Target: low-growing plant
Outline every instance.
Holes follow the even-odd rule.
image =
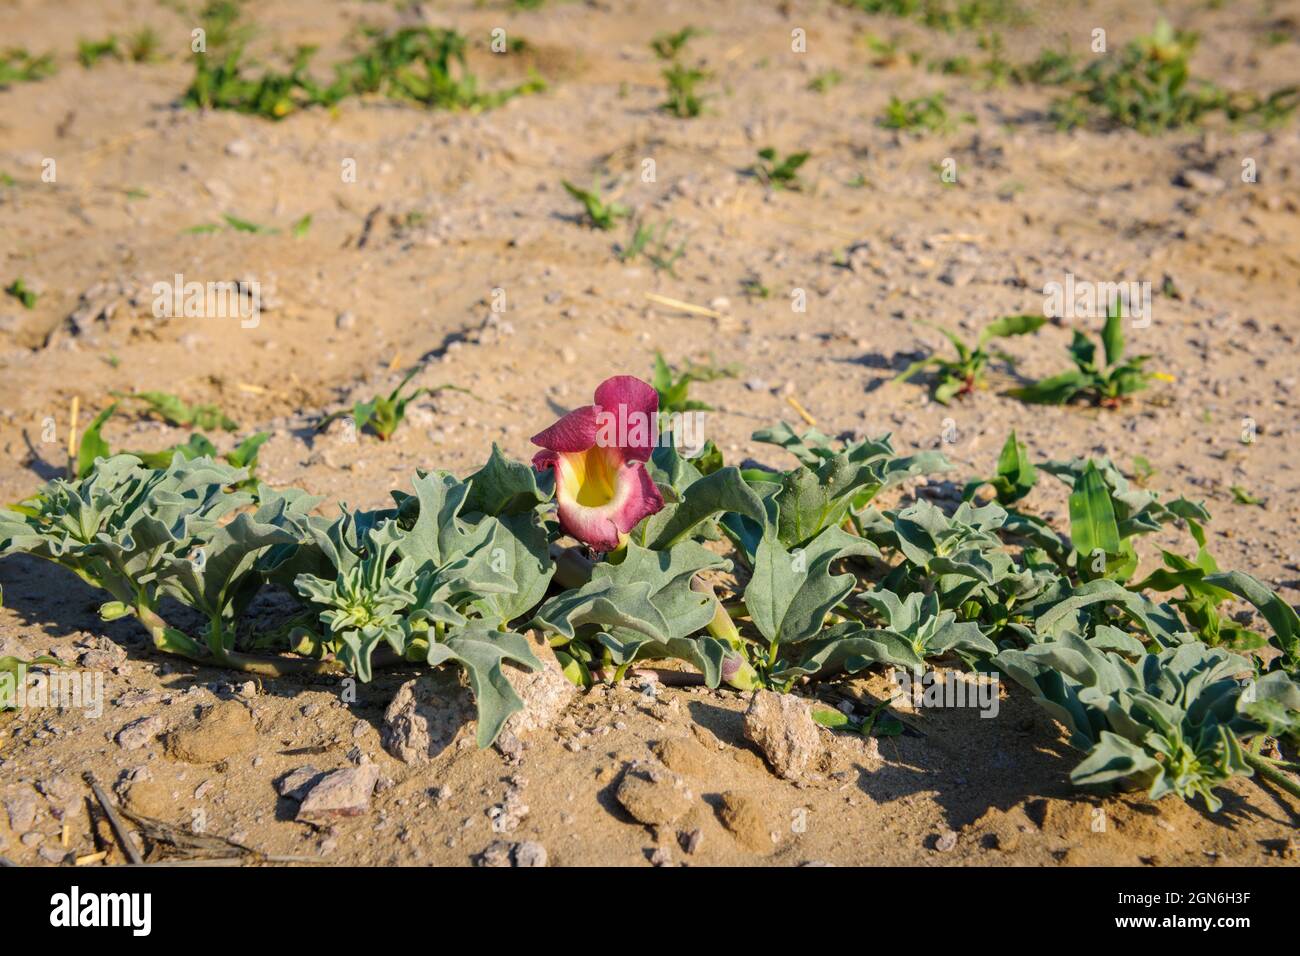
[[[946,405],[954,398],[959,398],[972,393],[976,389],[987,387],[983,373],[992,356],[1013,364],[1011,357],[1000,351],[986,349],[986,345],[993,339],[1033,333],[1047,321],[1043,316],[1022,314],[1004,317],[983,327],[973,348],[953,333],[943,328],[924,323],[942,333],[954,346],[958,357],[954,360],[932,355],[914,362],[895,378],[896,382],[906,381],[924,369],[932,367],[936,369],[937,376],[933,391],[934,400]]]
[[[802,190],[803,185],[797,174],[810,155],[807,151],[791,153],[782,158],[773,146],[758,150],[757,161],[750,169],[751,173],[764,184],[774,189]]]
[[[1037,469],[1029,458],[1027,447],[1017,439],[1015,431],[1011,430],[999,456],[995,475],[989,478],[977,479],[967,483],[963,491],[963,500],[971,500],[981,487],[988,485],[994,489],[996,501],[1003,506],[1008,506],[1025,497],[1033,488],[1037,479]]]
[[[656,226],[651,225],[643,221],[638,221],[634,226],[631,238],[619,251],[619,261],[628,262],[643,254],[657,272],[663,271],[675,276],[675,264],[685,253],[687,241],[684,239],[674,245],[668,237],[676,222],[670,219]]]
[[[96,41],[78,40],[77,61],[86,69],[92,68],[104,59],[111,59],[121,61],[123,58],[118,39],[115,35],[109,35],[106,39]]]
[[[1131,395],[1148,387],[1155,374],[1144,368],[1151,355],[1125,356],[1125,341],[1123,331],[1123,309],[1117,300],[1111,303],[1101,336],[1102,361],[1098,361],[1096,344],[1080,331],[1075,329],[1069,351],[1076,368],[1027,385],[1008,390],[1007,394],[1028,403],[1064,405],[1082,395],[1102,407],[1117,408]]]
[[[998,24],[1020,25],[1028,21],[1026,9],[1014,0],[840,0],[841,4],[867,13],[913,19],[932,29],[954,32],[960,29],[979,29]]]
[[[297,489],[242,491],[243,470],[179,454],[155,470],[130,455],[100,456],[85,478],[52,480],[30,499],[0,512],[0,554],[25,553],[53,561],[108,594],[102,617],[137,616],[159,648],[200,662],[274,676],[292,672],[350,674],[366,682],[382,666],[463,667],[478,705],[478,743],[489,744],[521,702],[510,680],[513,669],[543,666],[535,650],[549,643],[563,672],[578,684],[621,679],[634,666],[657,658],[684,661],[711,688],[791,690],[882,667],[919,674],[938,664],[1010,677],[1064,726],[1084,756],[1071,775],[1080,786],[1105,787],[1123,781],[1218,808],[1220,783],[1252,772],[1296,795],[1300,786],[1281,763],[1258,753],[1266,737],[1294,739],[1300,731],[1300,615],[1250,574],[1220,571],[1205,550],[1205,507],[1135,488],[1104,458],[1035,464],[1069,487],[1069,537],[1044,521],[995,502],[944,507],[919,496],[882,511],[875,502],[882,489],[953,467],[937,451],[899,457],[888,437],[839,439],[782,425],[751,436],[792,454],[794,468],[727,465],[717,446],[689,461],[649,431],[648,420],[663,407],[655,387],[625,375],[602,382],[593,399],[532,437],[539,450],[530,466],[493,450],[484,466],[463,480],[443,471],[420,472],[389,508],[318,516],[319,500]],[[1192,560],[1165,554],[1165,567],[1131,584],[1139,536],[1176,523],[1186,525],[1200,549]],[[1010,503],[1033,481],[1024,448],[1011,436],[992,484]],[[275,628],[251,629],[245,611],[263,587],[277,587],[298,602]],[[817,708],[814,719],[844,732],[888,733],[892,720],[880,705],[842,719]],[[1256,635],[1222,616],[1228,598],[1250,602],[1270,627]],[[165,619],[168,597],[200,614],[202,628],[190,634]],[[661,361],[668,386],[678,381]]]
[[[706,383],[725,378],[735,378],[739,373],[739,367],[734,365],[718,365],[711,362],[707,363],[687,362],[683,367],[677,368],[669,365],[660,352],[656,351],[653,374],[651,382],[657,394],[659,409],[666,413],[679,413],[689,411],[711,411],[713,407],[703,402],[689,398],[690,385],[697,382]]]
[[[15,279],[4,289],[5,293],[17,299],[25,309],[32,310],[35,306],[39,294],[26,285],[25,280],[20,277]]]
[[[951,130],[959,123],[972,123],[976,120],[972,114],[966,113],[954,118],[948,112],[945,96],[941,91],[930,95],[904,100],[892,94],[881,122],[884,127],[901,131],[945,132]]]
[[[1207,81],[1192,79],[1189,62],[1197,42],[1197,35],[1175,30],[1162,18],[1151,34],[1126,43],[1117,54],[1100,58],[1073,76],[1060,60],[1031,69],[1030,73],[1073,87],[1070,94],[1053,105],[1058,124],[1069,128],[1095,118],[1150,134],[1198,123],[1218,113],[1233,122],[1249,120],[1268,127],[1291,116],[1300,102],[1300,87],[1285,87],[1265,96],[1251,92],[1233,92]]]
[[[688,25],[674,32],[661,31],[653,37],[650,44],[651,48],[659,59],[671,61],[677,59],[684,51],[687,43],[694,38],[704,35],[704,31]]]
[[[160,391],[147,391],[135,393],[112,393],[118,398],[143,404],[144,414],[156,417],[172,425],[185,428],[235,430],[240,426],[214,404],[190,405],[174,394]]]
[[[832,68],[820,72],[809,81],[808,89],[813,92],[823,94],[841,84],[844,78],[842,73],[836,69]]]
[[[195,432],[186,441],[155,451],[126,451],[117,453],[136,457],[146,468],[165,469],[178,454],[186,461],[200,458],[221,459],[233,467],[245,471],[247,476],[238,487],[257,487],[256,472],[259,448],[271,437],[265,432],[258,432],[245,439],[229,452],[220,455],[213,442],[200,432]],[[97,415],[80,436],[75,458],[69,465],[68,475],[83,479],[91,473],[99,459],[111,458],[113,454],[107,441],[102,434],[102,429],[119,407],[115,402]],[[212,419],[219,423],[230,419]],[[191,425],[197,423],[191,418]]]
[[[370,428],[380,440],[387,441],[404,419],[407,406],[421,395],[432,394],[447,390],[469,393],[466,389],[447,384],[431,387],[421,387],[404,394],[404,389],[413,377],[421,370],[417,367],[411,370],[387,396],[376,396],[368,400],[356,402],[351,410],[338,411],[324,417],[317,425],[317,430],[322,430],[335,420],[350,416],[358,433]]]
[[[156,63],[164,58],[161,52],[162,40],[157,31],[152,26],[144,26],[135,31],[128,36],[126,42],[127,54],[131,61],[138,63]]]
[[[711,73],[700,67],[689,67],[675,61],[671,66],[664,70],[662,74],[667,86],[667,98],[661,106],[667,113],[680,118],[693,118],[701,115],[706,96],[697,91],[697,85],[711,78]]]
[[[587,221],[595,228],[606,231],[612,229],[619,219],[625,218],[631,215],[631,209],[624,205],[615,201],[605,201],[600,194],[599,188],[595,183],[589,191],[578,187],[566,180],[562,180],[562,186],[572,197],[582,204]]]
[[[18,83],[34,82],[52,75],[58,71],[51,53],[35,56],[21,48],[8,48],[0,52],[0,91]]]
[[[493,108],[517,96],[542,90],[546,84],[535,75],[522,84],[493,91],[480,90],[477,78],[467,67],[467,39],[457,31],[424,27],[407,27],[390,34],[367,30],[369,47],[352,58],[333,65],[334,81],[324,85],[313,78],[309,69],[316,50],[311,47],[298,47],[287,72],[264,70],[254,78],[245,60],[242,46],[235,46],[219,56],[216,51],[195,56],[195,76],[183,100],[194,107],[235,110],[278,120],[300,109],[316,106],[333,107],[347,97],[374,94],[443,110],[479,110]]]

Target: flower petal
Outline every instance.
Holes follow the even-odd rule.
[[[620,546],[623,537],[644,518],[661,510],[663,506],[662,496],[642,463],[638,461],[628,461],[617,468],[612,498],[601,506],[582,505],[562,480],[557,482],[558,514],[561,526],[565,532],[599,551],[611,551]],[[564,462],[559,462],[559,468],[564,469]]]
[[[583,406],[570,412],[554,424],[531,438],[531,443],[555,452],[567,453],[584,451],[595,446],[597,429],[596,410],[595,406]]]
[[[623,425],[619,432],[621,438],[627,441],[621,446],[624,458],[643,462],[650,458],[656,438],[655,414],[658,409],[658,395],[654,388],[634,376],[614,376],[601,383],[596,389],[595,398],[598,411],[612,413]]]

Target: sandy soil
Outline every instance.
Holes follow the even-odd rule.
[[[927,71],[923,64],[973,42],[825,3],[562,2],[532,13],[461,1],[420,7],[276,0],[256,4],[257,53],[315,42],[327,63],[361,22],[388,27],[424,18],[480,38],[500,24],[532,45],[525,56],[474,55],[474,67],[492,82],[518,81],[534,65],[551,88],[478,115],[427,112],[381,100],[353,100],[279,121],[178,107],[192,68],[178,52],[161,64],[76,65],[74,41],[153,23],[171,50],[185,50],[194,17],[152,2],[0,2],[0,37],[59,57],[59,75],[0,94],[0,219],[0,281],[22,276],[41,293],[34,310],[0,298],[0,500],[18,500],[63,466],[69,404],[77,397],[84,420],[119,391],[160,389],[224,407],[246,431],[268,429],[261,478],[376,507],[418,467],[471,471],[495,441],[517,458],[530,454],[527,438],[613,373],[648,374],[653,355],[740,363],[740,376],[696,388],[716,409],[706,425],[729,459],[786,463],[748,434],[793,413],[793,395],[827,432],[892,433],[901,450],[941,447],[967,473],[989,473],[1010,426],[1039,458],[1146,456],[1158,490],[1208,501],[1219,564],[1251,571],[1296,603],[1300,585],[1295,468],[1300,280],[1298,130],[1183,132],[1149,139],[1132,132],[1056,131],[1045,118],[1051,91],[980,84]],[[1235,781],[1218,816],[1136,795],[1101,800],[1072,793],[1066,776],[1075,759],[1053,724],[1020,693],[1005,694],[999,719],[931,709],[908,719],[915,733],[879,742],[825,732],[823,761],[799,786],[776,778],[741,732],[743,697],[700,689],[600,687],[579,696],[555,728],[530,734],[518,759],[455,744],[425,767],[400,764],[379,747],[383,710],[405,674],[387,673],[345,705],[334,686],[243,679],[153,655],[134,623],[99,623],[96,594],[50,566],[15,557],[0,562],[0,636],[72,661],[98,649],[109,702],[102,715],[24,711],[0,716],[0,794],[21,812],[0,813],[0,854],[26,864],[95,849],[80,774],[88,768],[142,813],[232,837],[263,852],[359,864],[472,863],[495,840],[541,842],[553,864],[745,863],[1072,864],[1292,862],[1299,806],[1249,781]],[[1043,284],[1068,274],[1103,281],[1172,279],[1179,296],[1156,296],[1152,323],[1129,340],[1173,378],[1119,413],[1073,408],[1029,409],[990,390],[948,409],[931,402],[921,382],[884,385],[906,362],[943,341],[916,319],[970,331],[1003,314],[1041,310]],[[1194,69],[1229,87],[1268,89],[1300,82],[1296,19],[1248,5],[1193,5],[1176,19],[1203,34]],[[625,235],[586,228],[559,182],[596,176],[652,221],[672,220],[687,249],[673,276],[613,255]],[[369,812],[322,827],[299,823],[273,782],[306,763],[327,771],[366,757],[383,775]],[[1078,50],[1097,24],[1117,43],[1153,27],[1157,5],[1103,2],[1061,10],[1044,3],[1029,26],[1003,31],[1009,57],[1026,61],[1067,33]],[[256,329],[228,319],[154,319],[149,287],[178,273],[200,281],[257,278],[265,308]],[[709,31],[691,46],[716,73],[706,116],[680,121],[657,110],[663,90],[648,37],[689,23]],[[418,384],[469,388],[421,399],[390,443],[310,428],[318,416],[390,387],[415,363]],[[156,738],[132,751],[114,741],[123,725],[153,714],[161,736],[225,698],[251,713],[219,760],[186,761]],[[663,741],[675,741],[664,758],[690,795],[691,811],[671,826],[639,825],[612,795],[631,761],[658,761]],[[876,124],[890,96],[939,91],[976,122],[930,136],[899,135]],[[762,146],[811,151],[804,192],[768,191],[743,171]],[[1028,378],[1061,370],[1070,328],[1062,323],[1007,345]],[[119,416],[105,432],[114,447],[162,448],[184,432]],[[860,38],[867,31],[922,53],[922,65],[880,64]],[[186,233],[226,213],[279,229],[277,234]],[[1060,521],[1065,487],[1045,477],[1027,503]],[[709,317],[652,304],[648,291],[714,309]],[[742,797],[753,819],[728,829],[724,804]],[[821,95],[808,82],[830,67],[845,81]],[[881,676],[844,687],[864,699],[883,692]],[[492,807],[529,808],[494,833]],[[959,182],[944,185],[934,167],[955,158]],[[1178,184],[1189,169],[1218,178],[1198,188]],[[1264,506],[1235,504],[1231,486],[1246,487]],[[807,53],[790,52],[793,28],[807,30]],[[772,290],[768,299],[745,295],[748,277]],[[1240,181],[1244,158],[1256,161],[1258,183]],[[57,182],[41,182],[44,158],[57,160]],[[1242,445],[1243,418],[1256,422],[1258,440]],[[311,230],[294,238],[288,226],[310,213]],[[791,311],[793,289],[806,291],[807,312]],[[644,158],[656,160],[656,182],[640,180]],[[356,160],[357,182],[340,181],[346,159]]]

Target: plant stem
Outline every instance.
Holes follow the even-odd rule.
[[[1280,769],[1276,762],[1245,750],[1244,755],[1247,764],[1264,779],[1300,800],[1300,782],[1296,778]]]

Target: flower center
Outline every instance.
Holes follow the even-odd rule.
[[[585,507],[602,507],[613,501],[616,491],[615,465],[604,448],[596,446],[581,452],[565,456],[568,467],[568,491],[578,504]]]

